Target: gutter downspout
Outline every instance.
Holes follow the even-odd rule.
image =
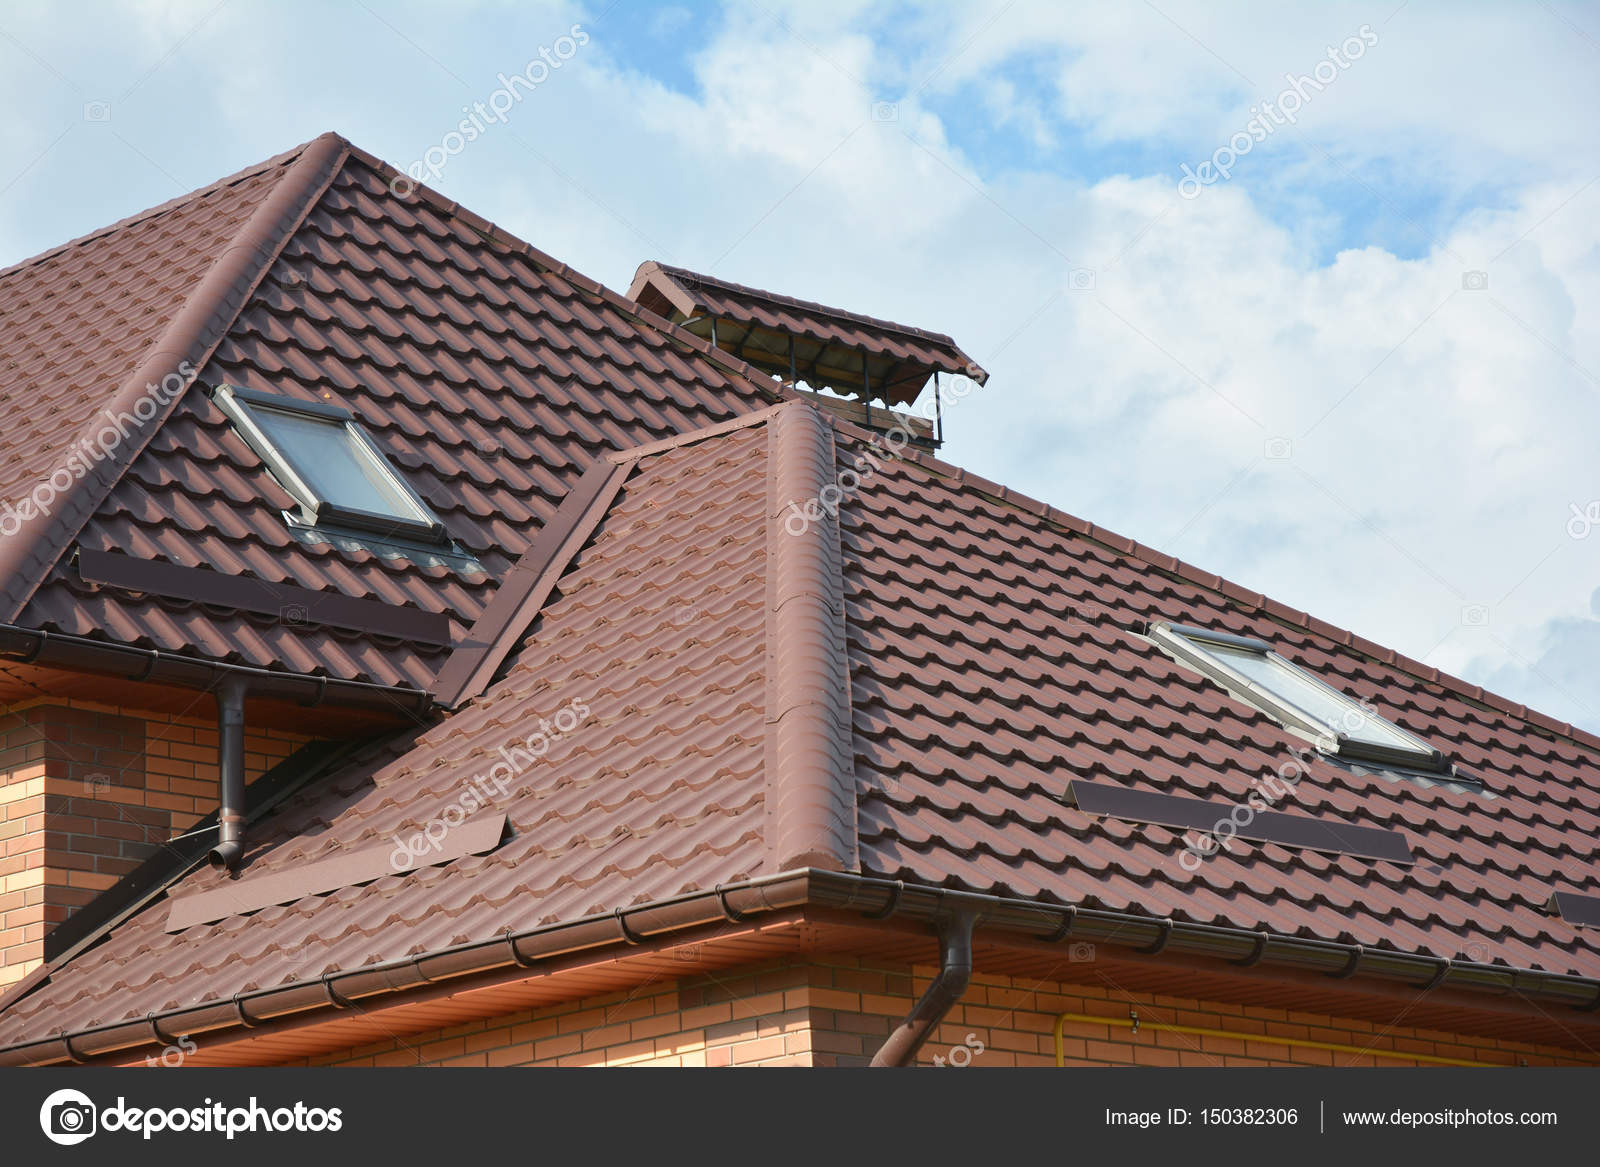
[[[980,913],[971,907],[961,906],[942,922],[939,929],[941,948],[941,964],[939,972],[907,1017],[890,1035],[869,1064],[873,1067],[892,1067],[912,1065],[918,1051],[935,1028],[962,996],[970,983],[973,967],[971,938]]]
[[[244,705],[248,684],[242,677],[226,676],[217,689],[219,745],[220,797],[218,815],[218,843],[208,854],[208,860],[213,869],[234,871],[243,853],[246,816],[244,782]]]

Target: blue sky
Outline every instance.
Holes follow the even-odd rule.
[[[0,12],[0,263],[11,263],[334,129],[400,167],[428,158],[469,107],[579,26],[585,41],[476,141],[447,158],[433,186],[592,276],[624,288],[638,262],[657,258],[954,334],[995,376],[947,418],[950,459],[1556,715],[1600,730],[1599,540],[1572,519],[1600,497],[1600,154],[1592,111],[1600,107],[1600,13],[1591,5],[1158,3],[810,4],[331,3],[177,0]],[[1252,111],[1355,38],[1364,45],[1219,180],[1184,198],[1176,182],[1247,129]]]

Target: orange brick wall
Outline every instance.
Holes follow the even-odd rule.
[[[375,1044],[316,1059],[322,1065],[584,1066],[589,1065],[864,1065],[926,987],[934,969],[874,966],[851,960],[818,961],[692,978]],[[956,1066],[1055,1066],[1053,1026],[1062,1012],[1105,1016],[1107,1023],[1070,1022],[1064,1026],[1064,1052],[1068,1066],[1398,1066],[1427,1064],[1377,1053],[1422,1054],[1502,1065],[1596,1064],[1566,1050],[1275,1009],[1117,992],[1108,988],[980,975],[921,1051],[918,1064]],[[1230,1038],[1154,1032],[1151,1021],[1238,1033]],[[1357,1047],[1362,1053],[1288,1047],[1284,1037]],[[1139,1033],[1108,1021],[1128,1018],[1131,1009],[1140,1015]]]
[[[812,1065],[813,1059],[805,967],[773,967],[741,974],[650,984],[628,993],[615,993],[347,1050],[316,1059],[312,1064],[360,1066],[616,1066],[620,1065],[695,1066]]]
[[[36,701],[0,711],[0,989],[21,978],[41,960],[44,933],[120,879],[158,847],[215,808],[217,800],[216,727],[210,717],[176,717],[76,702]],[[286,757],[306,739],[277,731],[246,732],[247,782]],[[210,700],[200,696],[196,709],[205,710]]]

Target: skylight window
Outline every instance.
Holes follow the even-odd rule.
[[[446,530],[350,412],[341,407],[289,398],[228,385],[217,387],[213,399],[233,421],[241,435],[300,505],[302,522],[312,525],[328,525],[433,542],[444,542]]]
[[[1450,769],[1444,755],[1275,652],[1267,642],[1210,630],[1160,622],[1149,627],[1150,638],[1178,661],[1193,668],[1289,728],[1311,737],[1324,752],[1354,759],[1438,771]]]

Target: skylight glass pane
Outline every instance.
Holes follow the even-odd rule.
[[[1353,740],[1394,749],[1423,753],[1416,741],[1379,717],[1365,713],[1359,704],[1276,656],[1205,642],[1206,651],[1271,694],[1303,711],[1329,727],[1330,731],[1340,733]]]
[[[388,467],[378,462],[344,423],[257,407],[253,415],[272,442],[291,460],[294,469],[320,498],[337,505],[410,521],[428,521],[394,479]]]

